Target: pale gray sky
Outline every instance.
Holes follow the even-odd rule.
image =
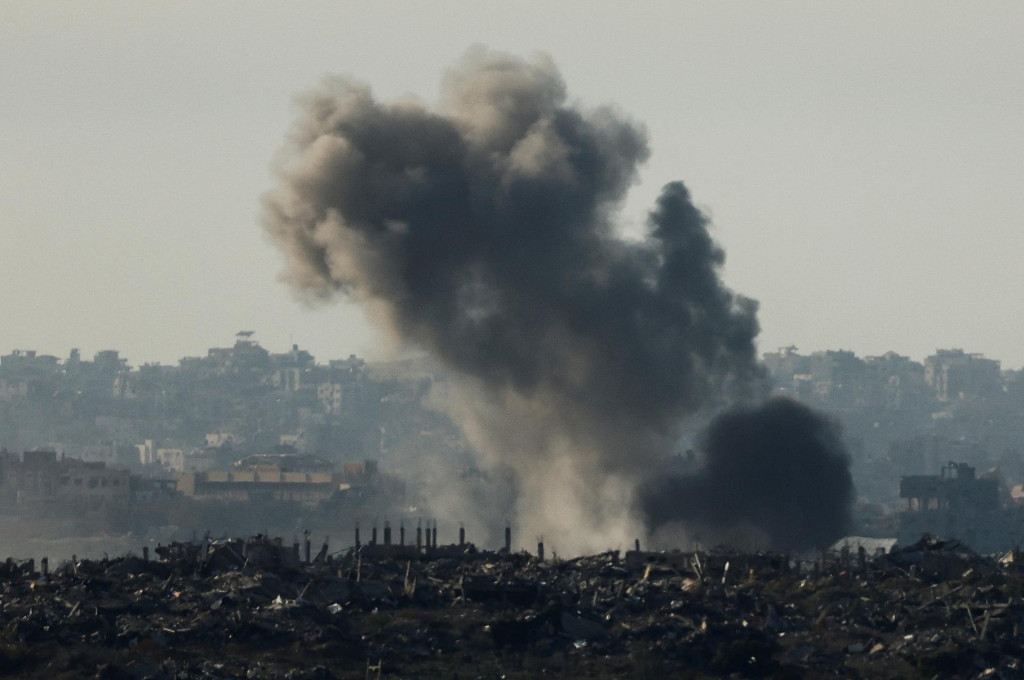
[[[379,100],[411,95],[432,104],[442,72],[474,43],[525,56],[539,50],[553,55],[573,98],[587,104],[613,103],[648,127],[652,155],[623,215],[638,224],[663,183],[681,178],[714,219],[714,234],[727,251],[726,283],[761,302],[761,351],[795,343],[802,351],[844,347],[868,355],[893,350],[921,359],[937,347],[958,346],[1003,360],[1005,367],[1024,366],[1024,228],[1024,2],[645,2],[640,10],[621,2],[136,2],[0,2],[0,339],[0,352],[30,348],[63,356],[75,345],[86,354],[117,347],[133,363],[175,360],[232,342],[235,331],[252,328],[268,350],[283,351],[292,340],[324,359],[355,353],[373,356],[379,344],[358,310],[346,303],[311,311],[300,305],[277,279],[282,260],[258,226],[259,197],[272,183],[269,165],[295,115],[292,98],[332,72],[368,81]]]

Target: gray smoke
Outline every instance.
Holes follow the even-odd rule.
[[[691,535],[700,535],[709,543],[743,531],[754,544],[782,550],[801,550],[826,547],[844,535],[851,525],[850,508],[854,493],[847,452],[841,440],[839,427],[800,403],[777,397],[755,407],[738,408],[716,418],[705,433],[703,466],[696,473],[660,476],[646,482],[639,495],[648,524],[653,530],[672,523],[681,523]]]
[[[625,543],[640,530],[633,495],[645,471],[675,445],[683,417],[712,409],[749,390],[761,374],[755,358],[756,303],[724,288],[718,274],[724,255],[708,234],[708,223],[681,182],[665,185],[642,239],[625,239],[616,228],[616,213],[648,152],[644,129],[610,107],[587,109],[567,104],[565,85],[550,59],[542,55],[528,61],[476,48],[444,76],[438,109],[407,102],[377,103],[366,85],[332,77],[301,99],[303,112],[282,158],[279,188],[265,196],[265,227],[287,257],[286,278],[299,289],[320,298],[340,294],[367,305],[375,321],[401,343],[428,351],[457,375],[453,412],[484,461],[510,463],[519,476],[518,535],[546,534],[548,543],[567,553]],[[475,508],[482,524],[503,521]]]

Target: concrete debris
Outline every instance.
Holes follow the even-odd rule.
[[[376,550],[300,555],[297,545],[259,535],[245,540],[202,540],[159,547],[154,560],[131,555],[105,560],[75,560],[44,570],[28,559],[0,562],[0,676],[27,678],[179,679],[192,678],[530,678],[545,675],[564,677],[789,677],[1024,678],[1024,567],[1017,553],[982,557],[955,543],[928,539],[872,558],[840,551],[806,562],[785,556],[717,551],[687,553],[610,552],[568,560],[541,560],[525,553],[487,552],[465,543],[403,559]]]

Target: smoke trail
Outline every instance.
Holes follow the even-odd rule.
[[[402,342],[430,352],[456,374],[455,414],[474,447],[488,460],[511,464],[520,478],[519,535],[546,534],[548,543],[565,552],[625,543],[638,532],[633,499],[638,478],[675,443],[682,417],[721,405],[726,398],[741,393],[761,375],[755,357],[756,303],[726,290],[717,275],[724,256],[708,234],[707,223],[681,183],[667,184],[648,220],[648,234],[641,240],[624,240],[616,231],[615,214],[648,151],[644,129],[609,107],[585,109],[567,104],[565,86],[549,58],[542,56],[526,61],[476,48],[444,77],[438,110],[408,103],[379,104],[365,85],[331,77],[302,99],[303,113],[289,142],[277,189],[265,196],[264,226],[287,256],[286,278],[299,289],[320,297],[342,294],[369,306],[380,326]],[[477,508],[481,522],[501,523]]]
[[[736,409],[715,419],[706,433],[704,466],[696,473],[662,477],[648,482],[641,493],[643,510],[652,528],[679,521],[691,532],[698,532],[707,540],[713,541],[735,529],[748,530],[764,546],[787,550],[824,548],[843,536],[851,525],[850,506],[854,496],[848,456],[841,442],[839,428],[804,405],[778,397],[756,407]]]

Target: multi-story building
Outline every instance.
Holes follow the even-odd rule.
[[[26,451],[22,457],[5,452],[0,453],[0,503],[7,506],[82,502],[90,505],[111,504],[127,504],[131,498],[130,477],[129,471],[109,468],[103,462],[87,462],[69,458],[58,459],[55,451]]]
[[[232,470],[185,473],[177,475],[177,489],[186,496],[236,501],[279,502],[296,502],[311,506],[330,498],[339,488],[334,478],[333,465],[315,456],[298,454],[261,454],[247,457],[237,462]]]
[[[996,396],[1002,392],[1002,375],[999,361],[985,358],[980,354],[969,354],[960,349],[940,350],[933,355],[926,358],[924,363],[926,383],[933,389],[937,399],[942,402],[961,401],[976,398],[988,398]]]

